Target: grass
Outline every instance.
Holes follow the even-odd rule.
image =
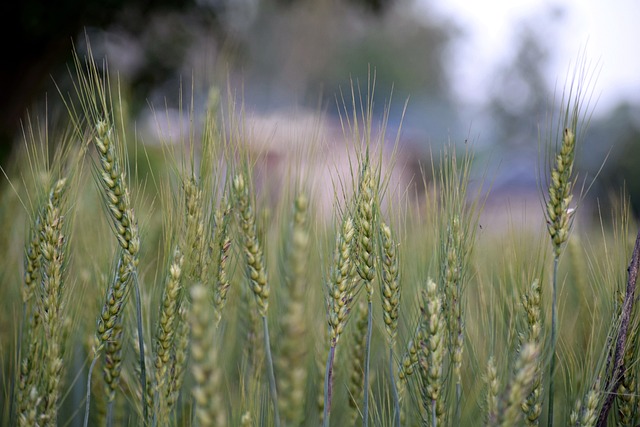
[[[347,97],[339,96],[342,126],[350,154],[347,169],[333,168],[331,180],[318,186],[307,165],[325,156],[321,149],[295,152],[277,183],[269,154],[250,146],[246,112],[230,90],[226,101],[213,90],[199,130],[193,100],[184,107],[191,121],[180,130],[178,140],[155,145],[139,142],[119,89],[90,57],[76,62],[76,93],[60,96],[68,112],[67,131],[52,132],[47,121],[25,121],[24,148],[4,171],[1,199],[0,350],[0,421],[5,425],[299,426],[372,424],[377,426],[514,425],[637,425],[640,420],[637,392],[639,343],[635,285],[640,249],[634,246],[635,227],[625,194],[612,201],[610,214],[602,210],[595,226],[576,219],[574,196],[580,165],[573,163],[585,131],[584,86],[569,86],[556,125],[542,141],[548,148],[540,194],[542,220],[537,229],[520,229],[507,223],[494,233],[480,229],[485,195],[469,191],[475,165],[472,144],[449,144],[426,165],[423,176],[413,178],[425,191],[395,186],[392,176],[398,145],[388,155],[383,145],[387,114],[377,126],[373,116],[375,77],[368,81],[364,95],[356,81]],[[327,214],[318,195],[328,187],[333,190],[333,208]]]

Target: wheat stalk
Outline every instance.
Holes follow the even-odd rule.
[[[556,359],[557,323],[557,280],[559,257],[564,244],[568,238],[573,216],[573,209],[569,208],[572,198],[572,190],[574,185],[573,168],[575,156],[575,131],[566,127],[563,132],[562,143],[560,151],[556,156],[554,168],[551,172],[551,181],[549,186],[546,207],[547,227],[551,238],[553,249],[553,285],[551,339],[551,359],[549,375],[550,380],[549,389],[549,400],[548,423],[549,427],[553,424],[554,402],[554,375]]]
[[[573,192],[577,179],[574,170],[579,124],[583,132],[588,111],[584,109],[583,100],[585,93],[586,64],[584,63],[575,69],[574,79],[568,87],[568,93],[563,93],[562,101],[564,109],[563,113],[558,122],[558,134],[555,138],[560,138],[559,149],[554,158],[550,160],[548,180],[548,186],[543,196],[545,217],[553,251],[552,302],[551,341],[551,358],[549,369],[549,389],[548,393],[549,405],[547,424],[551,427],[554,421],[554,376],[557,356],[556,351],[558,329],[557,312],[558,265],[560,256],[567,241],[572,228],[575,210],[572,206]]]
[[[266,361],[266,366],[269,378],[270,391],[274,409],[274,415],[276,427],[280,427],[280,419],[278,403],[276,383],[269,337],[267,314],[270,289],[261,246],[257,237],[256,222],[248,185],[244,175],[238,173],[233,180],[233,188],[236,205],[236,210],[240,225],[243,239],[243,247],[247,268],[246,270],[255,299],[258,305],[258,310],[262,318],[264,334]]]
[[[326,365],[324,385],[323,426],[328,427],[332,399],[333,363],[337,345],[347,323],[353,300],[356,282],[353,277],[352,250],[352,242],[355,232],[352,219],[345,215],[340,229],[337,235],[330,275],[330,279],[327,285],[327,317],[329,329],[329,354]]]
[[[638,330],[637,327],[631,330],[628,344],[625,350],[623,366],[624,368],[621,381],[616,395],[619,419],[619,425],[624,426],[635,426],[638,405],[637,386],[637,371],[638,349],[637,345],[638,337]]]

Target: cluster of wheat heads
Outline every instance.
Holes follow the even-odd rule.
[[[541,193],[546,219],[539,232],[515,229],[495,235],[481,231],[482,196],[470,186],[474,169],[472,146],[446,146],[422,178],[425,194],[414,198],[390,178],[396,151],[384,151],[386,116],[378,126],[373,116],[375,79],[368,81],[364,93],[356,83],[341,101],[342,128],[351,150],[348,170],[336,172],[330,183],[336,201],[330,216],[320,215],[314,186],[301,164],[323,154],[299,151],[285,174],[289,182],[270,182],[263,153],[253,151],[241,104],[229,96],[228,104],[213,90],[199,130],[192,121],[180,130],[178,140],[151,146],[138,141],[121,91],[91,58],[76,63],[76,93],[62,98],[70,116],[68,131],[49,135],[48,124],[26,121],[23,152],[9,170],[2,194],[2,251],[0,341],[2,358],[1,421],[6,425],[289,426],[346,425],[538,425],[547,419],[549,424],[636,426],[640,419],[636,369],[640,349],[635,284],[640,249],[634,247],[627,203],[597,230],[574,228],[575,152],[583,138],[581,88],[572,89],[564,101],[556,151],[550,157],[547,184]],[[194,102],[180,108],[193,120]]]

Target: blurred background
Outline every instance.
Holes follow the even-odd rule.
[[[446,142],[473,143],[479,165],[492,187],[491,197],[498,209],[518,204],[540,211],[538,186],[539,129],[546,130],[548,112],[556,105],[575,64],[585,58],[592,91],[590,127],[578,154],[578,172],[588,185],[601,168],[588,196],[593,200],[607,200],[625,186],[636,212],[640,212],[640,84],[640,55],[635,44],[640,38],[640,3],[633,0],[506,1],[424,0],[65,0],[54,2],[27,0],[6,2],[0,8],[6,22],[5,63],[0,69],[0,164],[4,164],[21,138],[20,122],[27,110],[48,108],[50,117],[62,113],[56,86],[67,92],[74,46],[83,55],[87,37],[97,58],[107,57],[126,94],[130,112],[142,133],[156,125],[149,108],[176,110],[181,86],[189,93],[193,84],[196,108],[204,108],[212,84],[226,91],[227,85],[242,92],[246,109],[261,117],[293,122],[301,114],[323,112],[329,127],[339,127],[338,108],[341,91],[349,91],[351,80],[365,87],[370,66],[376,73],[376,113],[380,118],[389,99],[388,134],[393,136],[403,117],[403,107],[408,98],[401,143],[413,159],[427,161],[430,151],[438,152]]]

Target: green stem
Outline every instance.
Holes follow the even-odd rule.
[[[455,425],[460,425],[461,417],[461,384],[459,381],[456,385],[456,410],[455,415],[456,417],[455,421]]]
[[[87,381],[86,401],[85,414],[84,422],[83,427],[88,427],[90,409],[91,389],[91,383],[92,373],[95,365],[98,359],[99,354],[97,352],[91,363],[89,370]]]
[[[553,427],[554,409],[554,375],[556,360],[557,323],[557,279],[559,258],[555,255],[554,259],[552,284],[553,288],[552,305],[551,345],[551,356],[549,376],[549,398],[548,421],[547,423],[548,427]]]
[[[335,347],[333,344],[330,348],[329,353],[327,360],[324,385],[324,402],[323,423],[323,427],[329,427],[329,417],[331,404],[332,394],[333,366],[334,357],[335,353]]]
[[[111,400],[107,403],[106,424],[107,427],[113,427],[113,416],[114,416],[113,412],[115,399],[112,400]]]
[[[370,351],[372,331],[372,324],[373,320],[372,315],[372,302],[370,297],[368,304],[368,309],[367,332],[365,352],[364,381],[364,393],[363,416],[363,427],[368,427],[369,397],[369,381]]]
[[[391,384],[394,403],[394,427],[400,427],[400,405],[398,389],[396,383],[394,372],[394,355],[393,346],[394,345],[390,344],[389,359],[389,372]]]
[[[158,413],[160,409],[160,406],[158,405],[159,393],[157,387],[154,393],[154,402],[153,400],[154,405],[153,416],[152,414],[151,425],[153,427],[157,427],[158,423]]]
[[[267,367],[269,379],[269,383],[271,395],[273,403],[274,409],[275,426],[280,427],[280,419],[278,405],[277,393],[275,377],[273,364],[273,360],[271,351],[267,318],[266,316],[262,316],[263,324],[264,335],[265,345],[265,350],[267,361]]]
[[[146,403],[146,368],[145,357],[144,342],[142,324],[142,317],[141,298],[137,273],[134,276],[134,286],[136,294],[137,327],[138,329],[138,342],[140,350],[140,378],[142,394],[141,392],[143,415],[143,425],[147,425],[148,421],[148,409]]]
[[[437,415],[436,411],[437,407],[437,403],[435,399],[432,399],[431,404],[432,425],[430,426],[435,427],[437,427]]]

